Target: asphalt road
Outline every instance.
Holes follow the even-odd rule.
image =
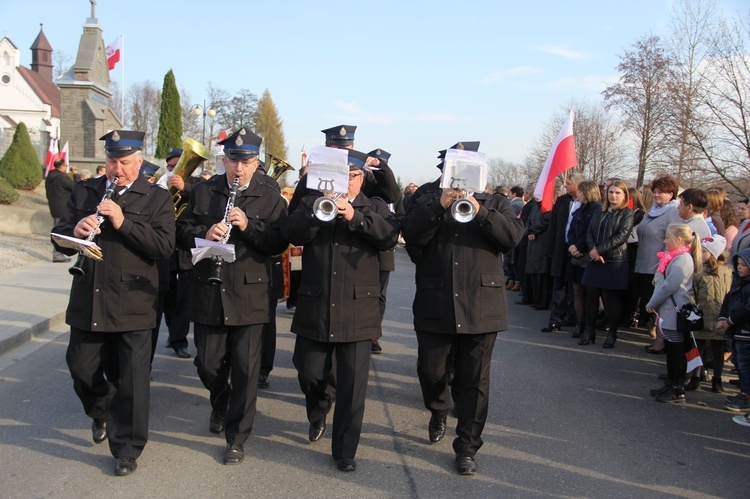
[[[683,406],[661,405],[648,396],[648,390],[661,385],[656,376],[665,370],[664,357],[644,353],[645,335],[624,332],[614,350],[603,350],[600,344],[581,348],[568,332],[547,334],[538,331],[547,321],[547,314],[514,304],[517,294],[509,294],[511,329],[499,335],[494,352],[489,420],[483,435],[485,444],[476,457],[480,472],[472,478],[455,474],[451,441],[456,420],[450,418],[447,439],[433,446],[427,441],[428,412],[423,406],[415,372],[416,342],[412,327],[413,267],[401,249],[391,280],[382,355],[373,357],[363,433],[354,474],[338,472],[330,455],[330,437],[309,445],[303,401],[291,361],[294,336],[288,333],[291,316],[282,304],[279,308],[277,366],[271,374],[271,388],[260,392],[254,431],[246,446],[247,458],[240,466],[222,466],[224,439],[208,433],[209,403],[191,361],[174,357],[161,338],[153,371],[150,440],[132,477],[113,477],[113,460],[106,445],[92,444],[89,423],[75,395],[64,358],[68,333],[61,328],[0,358],[0,497],[401,497],[750,497],[750,429],[733,424],[731,413],[721,408],[725,396],[703,391],[688,394],[689,403]]]

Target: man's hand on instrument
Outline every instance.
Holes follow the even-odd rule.
[[[99,223],[95,215],[89,215],[78,222],[75,227],[73,233],[74,236],[80,239],[86,239],[92,231],[96,229]]]
[[[440,198],[440,202],[442,206],[447,210],[459,196],[459,191],[451,188],[444,188]]]
[[[211,226],[208,230],[206,234],[205,239],[211,241],[220,241],[223,237],[227,230],[227,226],[222,221],[215,224]]]
[[[339,197],[336,201],[336,205],[338,209],[338,214],[342,216],[347,222],[352,220],[354,214],[354,210],[351,204],[343,197]]]
[[[234,226],[243,231],[247,228],[248,223],[248,219],[244,211],[237,207],[233,207],[230,211],[226,221],[230,222]]]
[[[172,175],[168,182],[168,183],[170,187],[174,187],[180,191],[184,191],[185,183],[182,177],[178,175]]]
[[[118,231],[124,221],[124,215],[120,206],[115,201],[109,200],[104,200],[97,208],[100,215],[108,217],[113,227]]]

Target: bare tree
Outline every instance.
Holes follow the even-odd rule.
[[[500,158],[491,158],[488,160],[489,168],[487,186],[491,189],[503,185],[510,187],[516,185],[525,186],[532,180],[525,169],[522,164],[513,162]]]
[[[161,89],[152,81],[149,80],[142,83],[136,83],[131,85],[128,90],[126,102],[125,116],[126,126],[131,129],[145,132],[144,151],[145,154],[153,154],[156,148],[156,143],[159,119],[159,112],[161,104]]]
[[[620,57],[620,62],[617,67],[621,74],[619,82],[608,87],[602,92],[608,108],[615,107],[623,114],[623,126],[635,136],[638,144],[636,186],[640,187],[643,183],[645,173],[653,161],[657,160],[666,143],[666,135],[665,130],[670,111],[668,82],[672,81],[672,62],[658,37],[652,35],[636,40],[632,50],[627,50]]]
[[[750,41],[750,17],[738,15],[733,21],[720,21],[711,45],[710,60],[706,67],[704,75],[709,84],[703,103],[701,116],[691,130],[694,145],[703,155],[710,166],[710,170],[744,196],[749,194],[750,190],[745,179],[750,173],[750,60],[747,55]]]
[[[669,146],[664,149],[664,159],[681,185],[690,186],[703,180],[706,169],[704,158],[699,149],[693,146],[692,129],[697,129],[698,125],[697,118],[701,104],[705,99],[708,84],[704,72],[708,59],[712,31],[715,29],[715,14],[716,4],[714,0],[680,0],[674,6],[671,22],[672,33],[669,42],[669,48],[674,65],[672,75],[674,79],[670,83],[670,98],[671,110],[667,124]]]
[[[61,50],[53,50],[52,54],[53,74],[53,79],[56,80],[60,78],[72,65],[73,61],[73,57],[67,53]]]

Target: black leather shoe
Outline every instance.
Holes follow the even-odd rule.
[[[223,416],[212,410],[210,417],[209,426],[209,432],[216,434],[220,434],[224,430],[225,420]]]
[[[371,348],[371,353],[376,354],[381,354],[382,352],[382,348],[377,339],[372,339]]]
[[[581,323],[580,325],[576,325],[574,330],[571,336],[573,338],[579,338],[582,336],[584,327]]]
[[[228,444],[224,455],[223,462],[226,465],[235,465],[241,463],[244,459],[245,455],[243,446],[234,444]]]
[[[431,443],[436,443],[443,439],[446,431],[446,419],[433,414],[429,422],[428,428],[429,438]]]
[[[700,386],[700,379],[699,377],[693,376],[688,384],[685,385],[684,388],[687,391],[696,391]]]
[[[541,332],[555,332],[560,331],[562,325],[558,322],[551,322],[545,327],[541,328]]]
[[[617,338],[617,334],[615,331],[614,333],[610,331],[603,345],[603,348],[609,349],[613,348],[616,342]]]
[[[116,459],[115,467],[114,471],[117,476],[125,476],[133,473],[137,468],[137,464],[136,459],[127,457],[117,458]]]
[[[191,354],[189,352],[186,347],[176,347],[178,348],[174,348],[177,357],[187,359],[187,358],[191,358]]]
[[[659,388],[650,390],[650,395],[654,397],[658,396],[663,395],[670,392],[672,389],[672,385],[668,383]]]
[[[106,440],[107,436],[107,428],[106,421],[102,420],[94,419],[91,426],[92,436],[94,443],[99,444]]]
[[[265,389],[269,387],[270,385],[268,377],[268,375],[260,374],[258,380],[257,387],[261,389]]]
[[[356,470],[356,463],[354,459],[346,458],[337,459],[337,466],[340,471],[351,472]]]
[[[456,454],[456,462],[457,470],[460,475],[472,475],[476,474],[478,468],[475,460],[469,456]]]
[[[326,422],[324,418],[323,420],[310,424],[308,437],[310,442],[315,442],[321,439],[324,435],[326,431]]]
[[[580,345],[587,345],[590,343],[595,345],[596,333],[596,329],[592,327],[586,327],[578,343]]]
[[[684,389],[679,388],[675,387],[670,387],[672,388],[665,393],[656,396],[656,400],[659,402],[677,404],[686,403],[686,398]]]

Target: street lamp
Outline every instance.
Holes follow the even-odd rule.
[[[202,142],[205,146],[206,116],[213,118],[216,116],[216,110],[212,108],[206,109],[206,102],[204,99],[202,107],[199,103],[192,106],[193,114],[197,117],[203,115],[202,126]]]

